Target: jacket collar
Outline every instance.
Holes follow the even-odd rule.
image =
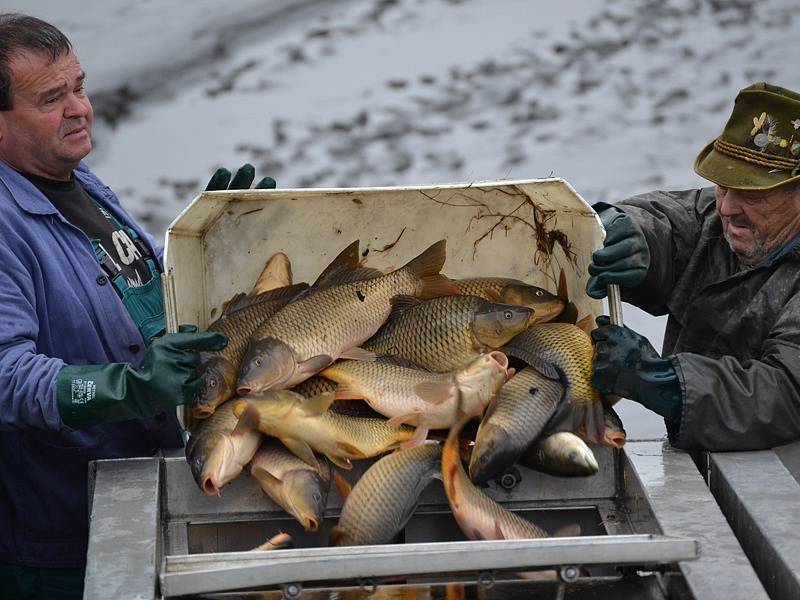
[[[9,191],[12,198],[22,210],[29,213],[41,215],[46,214],[54,214],[58,212],[50,202],[26,177],[0,159],[0,181]]]

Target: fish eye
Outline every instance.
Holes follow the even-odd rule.
[[[542,297],[544,295],[542,290],[537,290],[535,293],[536,296],[538,297]]]
[[[260,367],[262,363],[261,359],[259,358],[258,358],[254,360],[254,364],[258,367]]]
[[[505,310],[503,314],[504,318],[508,320],[512,319],[513,318],[513,314],[511,310]]]
[[[320,502],[321,500],[321,494],[318,492],[314,492],[312,495],[312,500],[313,498],[314,502]]]
[[[210,378],[209,380],[208,378],[208,383],[209,387],[213,388],[217,386],[217,382],[215,378]]]
[[[481,454],[479,461],[481,465],[485,465],[489,463],[489,458],[490,458],[488,454],[483,454],[482,456]]]

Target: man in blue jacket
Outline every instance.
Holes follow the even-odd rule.
[[[89,460],[154,454],[160,448],[175,448],[183,445],[174,407],[194,402],[199,383],[196,370],[196,351],[222,349],[228,340],[218,333],[197,333],[195,328],[183,327],[180,333],[165,334],[160,279],[162,251],[122,208],[116,196],[81,161],[91,150],[92,107],[83,85],[85,75],[68,39],[56,28],[38,19],[18,14],[0,14],[0,598],[80,598],[82,593],[88,530],[87,499],[87,467]],[[224,189],[231,175],[217,172],[208,189]],[[231,187],[250,187],[252,172],[237,177]],[[274,181],[263,180],[258,186],[274,188]]]

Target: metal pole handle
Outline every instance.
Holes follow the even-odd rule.
[[[619,287],[617,284],[609,284],[607,290],[607,295],[609,312],[609,316],[612,324],[622,326],[623,323],[621,295]]]

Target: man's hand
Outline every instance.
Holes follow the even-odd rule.
[[[592,383],[601,393],[622,396],[636,401],[671,421],[680,422],[682,406],[682,397],[679,379],[670,359],[660,357],[646,338],[626,327],[611,324],[608,316],[601,316],[596,319],[598,327],[590,333],[596,345]]]
[[[150,417],[179,405],[195,403],[200,385],[197,370],[197,351],[220,350],[227,345],[227,336],[217,332],[198,333],[195,326],[181,326],[179,333],[167,334],[155,340],[148,348],[138,370],[128,363],[114,363],[102,365],[66,365],[59,372],[56,388],[56,398],[61,418],[66,426],[76,429],[98,424]]]
[[[250,189],[255,177],[255,169],[252,164],[247,163],[239,168],[231,180],[231,172],[223,168],[218,169],[211,177],[205,191],[233,190]],[[254,189],[276,189],[276,181],[271,177],[263,177],[256,185]]]
[[[594,252],[588,270],[591,276],[587,282],[586,291],[589,296],[598,299],[605,297],[607,284],[618,284],[624,287],[635,287],[644,281],[650,265],[650,252],[644,235],[639,225],[628,215],[616,207],[603,203],[598,203],[593,206],[597,211],[606,232],[603,248]]]

